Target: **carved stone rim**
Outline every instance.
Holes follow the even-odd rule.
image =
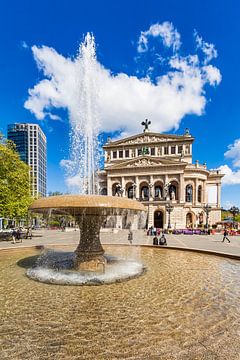
[[[145,207],[139,202],[135,200],[115,196],[91,195],[63,195],[59,196],[53,196],[42,198],[36,200],[30,205],[29,210],[37,212],[43,212],[44,210],[53,209],[65,210],[75,214],[75,215],[83,213],[86,209],[86,214],[94,212],[94,210],[101,212],[101,211],[114,209],[121,210],[146,211]]]

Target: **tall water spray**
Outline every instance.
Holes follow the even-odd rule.
[[[76,65],[76,71],[75,78],[77,91],[76,102],[74,112],[70,113],[71,125],[71,139],[70,160],[68,168],[68,175],[71,180],[70,184],[79,194],[95,194],[98,192],[97,177],[96,173],[98,168],[100,156],[98,139],[99,129],[98,92],[98,88],[97,84],[98,80],[96,76],[98,68],[96,57],[95,40],[93,35],[88,33],[80,46],[79,53],[75,61]]]

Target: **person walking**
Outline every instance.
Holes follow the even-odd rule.
[[[227,235],[228,235],[228,232],[226,228],[224,231],[224,232],[223,236],[224,234],[222,242],[224,242],[225,239],[227,239],[230,244],[230,241]]]
[[[12,243],[15,244],[16,242],[17,236],[17,232],[15,228],[12,233]]]

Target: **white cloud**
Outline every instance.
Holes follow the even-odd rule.
[[[223,165],[219,167],[219,169],[223,175],[224,173],[225,175],[222,179],[222,184],[225,185],[233,185],[240,184],[240,170],[234,171],[227,165]]]
[[[227,150],[224,155],[226,158],[233,159],[233,166],[238,167],[240,167],[240,139],[236,139],[234,143],[235,144],[231,144],[228,146],[228,150]]]
[[[184,57],[176,54],[169,59],[170,70],[164,74],[160,74],[153,80],[148,77],[140,78],[122,73],[113,75],[110,70],[106,69],[95,59],[91,65],[91,77],[97,90],[96,108],[99,113],[100,123],[99,131],[111,132],[117,130],[126,134],[138,133],[140,129],[140,122],[147,117],[152,121],[151,130],[158,132],[168,131],[173,128],[177,129],[183,117],[188,114],[202,115],[207,100],[205,99],[205,84],[216,85],[221,81],[221,75],[218,69],[212,65],[204,66],[200,65],[198,54]],[[44,74],[45,78],[29,90],[29,96],[24,105],[29,110],[39,119],[44,119],[47,115],[56,119],[56,115],[52,114],[52,108],[64,108],[68,110],[70,119],[73,123],[81,111],[79,100],[83,82],[84,74],[79,65],[79,58],[71,59],[59,54],[53,48],[32,46],[32,51],[39,68]],[[153,36],[161,36],[166,46],[173,46],[176,50],[180,45],[180,36],[171,23],[153,24],[147,32],[143,32],[141,42],[147,46],[148,33]]]
[[[223,165],[219,167],[220,172],[224,174],[225,174],[222,181],[223,185],[231,185],[240,184],[240,139],[236,139],[234,143],[229,145],[227,150],[224,154],[225,158],[230,159],[232,159],[233,166],[234,168],[235,166],[236,170],[232,170],[228,165]]]
[[[208,83],[212,86],[218,85],[221,81],[222,78],[219,69],[211,65],[207,65],[207,66],[202,67],[202,70],[205,75],[205,78]]]
[[[201,49],[205,56],[204,63],[205,65],[209,63],[212,59],[217,58],[218,55],[216,50],[214,44],[208,43],[204,41],[202,37],[198,35],[197,31],[195,31],[194,34],[195,39],[196,43],[197,49]]]
[[[166,21],[161,24],[158,23],[154,24],[146,31],[141,32],[141,34],[138,41],[138,52],[144,52],[148,50],[148,41],[150,37],[154,37],[154,38],[158,37],[162,39],[163,43],[163,45],[169,48],[172,47],[174,51],[178,50],[179,49],[181,45],[180,36],[179,32],[174,28],[173,24],[167,21]]]
[[[28,44],[24,41],[22,41],[21,44],[22,48],[27,49],[29,48]]]

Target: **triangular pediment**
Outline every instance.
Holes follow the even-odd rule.
[[[115,169],[130,168],[138,168],[143,167],[143,168],[147,167],[176,166],[180,166],[184,167],[188,164],[187,163],[182,161],[177,161],[170,159],[163,158],[159,158],[148,156],[140,156],[140,157],[118,163],[108,167],[107,170]]]
[[[180,135],[166,134],[147,132],[149,133],[143,133],[115,141],[111,141],[105,144],[103,148],[110,147],[132,145],[152,144],[162,142],[166,142],[167,140],[171,141],[178,140],[193,140],[193,138]]]

